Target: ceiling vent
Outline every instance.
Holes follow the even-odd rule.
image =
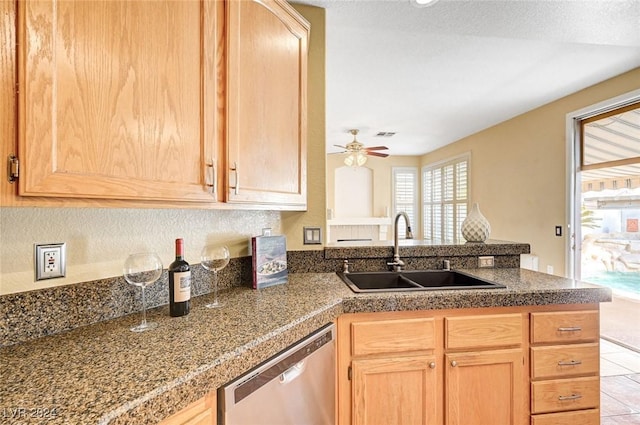
[[[396,134],[396,132],[379,132],[375,135],[378,137],[390,137]]]

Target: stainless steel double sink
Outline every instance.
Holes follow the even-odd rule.
[[[347,273],[337,272],[338,276],[348,285],[351,290],[357,293],[396,292],[442,290],[493,289],[507,286],[483,280],[458,271],[438,270],[420,270],[418,271],[403,271],[395,272],[391,271],[375,272],[351,272]]]

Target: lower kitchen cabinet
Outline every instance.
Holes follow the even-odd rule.
[[[180,411],[160,422],[160,425],[216,425],[217,401],[215,389],[199,400],[186,407]]]
[[[599,409],[600,397],[599,366],[599,315],[597,310],[581,310],[568,312],[536,312],[531,314],[531,403],[532,425],[545,425],[549,424],[560,425],[568,424],[597,425],[600,421]]]
[[[438,383],[434,356],[414,356],[355,360],[352,364],[353,394],[353,424],[402,424],[429,425],[437,423],[437,390]]]
[[[397,424],[479,425],[496,424],[504,425],[597,424],[599,420],[599,392],[598,367],[593,357],[597,350],[598,327],[591,322],[599,317],[598,304],[589,304],[416,311],[344,314],[338,320],[338,424],[392,425]],[[554,344],[553,332],[547,326],[558,326],[558,346]]]
[[[468,353],[458,353],[445,356],[445,395],[446,412],[445,423],[449,425],[521,424],[527,419],[523,403],[526,399],[523,377],[524,370],[522,349]]]

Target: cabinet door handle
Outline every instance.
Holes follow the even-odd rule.
[[[572,327],[560,327],[559,326],[558,331],[563,332],[573,332],[580,331],[583,329],[579,326],[574,326]]]
[[[235,179],[234,194],[237,195],[239,194],[239,172],[237,164],[237,162],[234,162],[232,167],[231,170],[234,171],[235,175]]]
[[[564,401],[581,399],[583,396],[579,394],[571,394],[573,395],[565,396],[558,396],[558,400],[560,401]]]
[[[217,198],[218,185],[217,184],[217,172],[216,161],[212,159],[212,194]]]
[[[562,361],[558,361],[558,365],[561,366],[572,366],[581,365],[583,361],[579,360],[574,360],[564,361],[560,360]]]
[[[216,165],[216,161],[212,159],[211,163],[207,163],[206,166],[211,168],[211,184],[206,184],[206,186],[211,187],[211,193],[215,196],[217,197],[217,180]]]
[[[456,367],[458,365],[457,361],[453,360],[455,361],[451,361],[451,365],[452,367]]]
[[[434,362],[430,362],[429,364],[429,368],[434,369],[436,368],[436,363]]]

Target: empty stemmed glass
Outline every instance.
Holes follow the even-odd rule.
[[[155,253],[139,253],[129,255],[125,262],[123,270],[125,280],[130,284],[141,287],[142,293],[142,320],[140,324],[129,329],[134,332],[141,332],[155,328],[157,323],[147,322],[146,317],[146,309],[145,288],[154,283],[160,278],[163,270],[163,265],[159,256]]]
[[[209,308],[216,308],[223,305],[218,300],[218,279],[217,272],[227,266],[231,257],[228,249],[226,246],[218,246],[208,245],[203,248],[201,252],[201,264],[204,269],[211,271],[213,271],[214,277],[214,298],[213,302],[204,305]]]

